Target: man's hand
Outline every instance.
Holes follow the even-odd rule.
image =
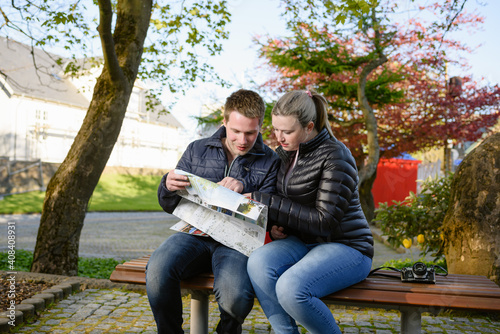
[[[236,192],[241,193],[243,190],[243,183],[234,178],[230,177],[225,177],[224,179],[217,183],[227,188]]]
[[[190,183],[187,176],[186,175],[176,174],[173,170],[168,173],[165,186],[169,191],[184,190],[186,186],[190,186]]]
[[[273,225],[270,232],[271,236],[274,240],[283,239],[287,238],[288,235],[284,233],[284,227]]]

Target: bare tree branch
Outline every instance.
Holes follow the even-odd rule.
[[[107,67],[112,80],[116,82],[124,82],[125,78],[124,74],[119,65],[115,50],[115,45],[112,33],[112,20],[113,14],[111,2],[108,0],[99,0],[100,23],[97,29],[100,35],[101,42],[104,60],[104,66]]]
[[[443,36],[450,30],[453,23],[458,16],[463,10],[466,2],[468,1],[466,0],[462,0],[462,4],[460,5],[460,9],[456,11],[455,15],[449,21],[445,30]],[[458,0],[454,0],[452,7],[456,7],[454,6],[460,1]]]

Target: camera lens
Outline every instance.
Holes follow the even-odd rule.
[[[421,275],[425,275],[427,271],[427,268],[425,264],[421,262],[416,262],[413,266],[413,270],[415,274],[420,276]]]

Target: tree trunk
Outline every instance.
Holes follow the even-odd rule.
[[[373,109],[370,105],[366,96],[366,84],[368,75],[379,66],[383,64],[387,61],[387,57],[384,55],[379,56],[381,57],[372,60],[362,70],[358,84],[357,94],[359,106],[363,113],[367,135],[368,159],[359,172],[359,184],[360,194],[363,210],[368,221],[372,221],[374,214],[374,203],[371,191],[375,178],[377,167],[379,160],[380,150],[378,142],[377,121]]]
[[[500,285],[500,137],[500,133],[496,133],[488,138],[467,156],[460,165],[456,173],[452,184],[450,205],[443,223],[443,234],[445,242],[444,251],[450,273],[480,275],[486,276]]]
[[[129,0],[119,1],[117,7],[117,18],[114,33],[111,32],[112,12],[110,1],[99,0],[100,22],[98,29],[101,38],[104,60],[104,68],[95,85],[93,96],[87,114],[67,156],[48,184],[46,195],[44,202],[31,271],[45,273],[65,275],[78,275],[78,260],[79,240],[89,200],[112,151],[120,131],[130,96],[138,71],[151,14],[152,1]]]
[[[377,173],[375,172],[370,178],[365,180],[364,182],[359,184],[359,193],[361,206],[367,220],[370,222],[374,219],[375,214],[374,213],[375,209],[375,205],[373,196],[372,191],[373,184],[376,178]]]

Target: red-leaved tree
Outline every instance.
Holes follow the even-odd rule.
[[[293,89],[314,88],[325,96],[330,103],[331,121],[336,136],[350,148],[357,160],[361,176],[374,150],[370,148],[370,135],[377,140],[380,149],[378,157],[395,157],[404,152],[414,152],[442,145],[449,140],[456,142],[473,141],[479,138],[485,130],[495,124],[499,116],[500,90],[498,85],[490,86],[481,85],[469,76],[452,79],[453,85],[449,85],[447,69],[448,64],[457,64],[467,69],[466,61],[461,55],[470,51],[469,47],[452,38],[452,32],[459,29],[472,28],[482,23],[483,19],[477,15],[462,12],[455,17],[446,35],[441,28],[440,20],[448,22],[448,18],[439,18],[439,14],[448,12],[453,2],[442,1],[417,9],[422,13],[426,12],[434,18],[429,23],[420,18],[411,18],[399,23],[386,22],[397,10],[388,3],[367,15],[359,18],[350,26],[336,27],[313,16],[314,20],[296,20],[294,25],[288,25],[294,34],[291,38],[274,39],[270,38],[258,42],[261,47],[261,56],[278,75],[264,85],[278,94]],[[371,108],[376,119],[375,130],[366,119],[366,113],[362,112],[362,100],[359,94],[360,80],[366,67],[377,58],[386,57],[387,61],[379,63],[369,74],[364,88],[366,100]],[[373,200],[371,196],[371,189],[376,173],[360,180],[360,193],[365,213],[370,220],[373,214]],[[322,10],[314,7],[311,13]]]

